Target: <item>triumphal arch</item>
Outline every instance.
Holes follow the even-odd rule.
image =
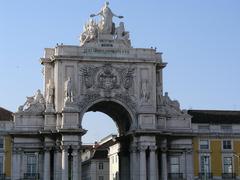
[[[119,156],[120,180],[147,180],[168,179],[169,160],[168,156],[172,154],[180,154],[182,158],[180,163],[185,163],[184,167],[186,172],[183,176],[187,179],[192,179],[193,175],[192,164],[192,141],[188,134],[191,130],[191,118],[186,112],[181,110],[178,101],[171,100],[167,93],[163,94],[162,72],[166,64],[162,59],[161,53],[152,48],[132,48],[129,33],[125,28],[123,22],[116,24],[113,20],[124,18],[114,14],[106,3],[99,13],[91,15],[89,21],[85,24],[80,37],[80,45],[67,45],[59,44],[53,48],[46,48],[41,63],[44,69],[44,87],[43,94],[39,89],[34,96],[27,97],[26,101],[15,114],[13,129],[10,133],[13,139],[12,166],[12,180],[30,177],[47,180],[51,179],[58,180],[81,180],[81,140],[86,131],[82,125],[82,116],[89,111],[99,111],[107,114],[116,122],[119,133],[118,140],[120,144]]]

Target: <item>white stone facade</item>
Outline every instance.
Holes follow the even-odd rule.
[[[186,135],[192,131],[191,118],[186,112],[181,110],[178,102],[170,99],[167,93],[163,95],[162,69],[167,65],[163,62],[161,54],[154,49],[132,48],[128,32],[124,30],[124,24],[120,23],[119,27],[113,27],[112,20],[114,16],[107,3],[99,13],[100,17],[107,16],[98,23],[91,19],[87,24],[81,37],[81,46],[63,45],[58,45],[54,48],[46,48],[44,56],[41,60],[44,70],[44,93],[37,91],[36,95],[28,98],[15,114],[13,128],[11,132],[13,140],[12,180],[17,180],[23,178],[31,178],[63,180],[69,179],[76,180],[81,179],[82,172],[81,165],[81,138],[86,132],[81,126],[83,114],[88,111],[100,111],[109,115],[116,122],[119,132],[119,180],[155,180],[159,179],[167,180],[169,173],[169,155],[179,155],[181,164],[183,177],[188,180],[193,179],[192,158],[191,150],[192,146],[191,137]]]

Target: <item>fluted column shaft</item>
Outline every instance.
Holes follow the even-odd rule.
[[[79,153],[79,149],[77,148],[73,148],[72,153],[72,159],[73,157],[72,166],[73,169],[72,170],[73,175],[72,173],[72,180],[81,180],[81,175],[79,171],[80,171],[81,163],[80,155]]]
[[[59,146],[57,147],[56,147],[54,155],[54,180],[61,180],[62,170],[62,165],[61,167],[62,163],[62,152]]]
[[[67,180],[68,178],[68,147],[66,146],[64,146],[62,150],[62,180]]]
[[[167,180],[168,179],[167,164],[167,154],[165,150],[163,151],[162,151],[161,155],[162,159],[161,157],[162,165],[162,171],[161,172],[162,180]]]
[[[142,146],[139,147],[140,155],[140,178],[138,179],[142,180],[146,180],[147,179],[146,174],[147,174],[146,169],[146,152],[147,146],[140,145]]]
[[[50,149],[49,148],[45,148],[44,155],[44,170],[43,171],[44,175],[43,173],[44,179],[45,180],[49,180],[50,178]]]
[[[156,160],[157,160],[156,151],[157,147],[155,146],[150,146],[150,155],[149,159],[150,163],[149,161],[150,169],[150,180],[157,180],[157,175]]]
[[[131,180],[137,180],[140,178],[136,175],[138,175],[137,170],[138,172],[137,166],[137,162],[136,164],[137,160],[137,146],[132,146],[130,150],[130,168],[131,168],[130,172]]]

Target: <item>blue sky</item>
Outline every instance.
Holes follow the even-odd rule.
[[[146,48],[157,47],[158,51],[163,52],[164,61],[169,63],[164,71],[164,91],[168,91],[171,98],[179,100],[182,108],[189,109],[215,109],[240,110],[240,85],[239,81],[240,73],[240,25],[239,21],[240,17],[240,0],[234,0],[159,0],[137,1],[111,0],[110,6],[114,13],[124,16],[125,27],[130,33],[133,47],[142,47]],[[0,106],[15,111],[19,105],[23,104],[26,96],[30,96],[38,89],[42,89],[42,75],[41,71],[42,67],[39,62],[45,47],[53,47],[58,43],[77,45],[79,44],[78,38],[82,30],[83,25],[88,19],[90,14],[98,12],[104,3],[104,0],[53,0],[49,1],[45,0],[38,1],[26,0],[17,1],[10,0],[8,1],[1,1],[0,6],[0,80],[1,84],[0,93]],[[119,19],[113,19],[118,23]],[[111,126],[106,128],[111,130]]]

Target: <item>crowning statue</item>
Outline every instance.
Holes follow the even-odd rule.
[[[108,6],[109,4],[107,1],[101,10],[101,11],[96,14],[91,14],[90,17],[92,18],[96,16],[100,16],[101,18],[100,22],[96,23],[93,19],[90,19],[88,23],[86,23],[84,27],[83,32],[80,37],[80,45],[82,46],[87,43],[91,42],[95,42],[96,43],[98,39],[105,38],[109,38],[106,40],[114,40],[118,42],[119,42],[125,46],[130,47],[129,32],[125,31],[124,25],[123,21],[119,23],[119,27],[115,27],[115,23],[113,23],[113,17],[122,18],[123,18],[123,16],[119,16],[114,14]]]
[[[99,13],[95,14],[93,14],[89,17],[94,17],[99,15],[101,16],[101,20],[99,26],[100,32],[102,33],[109,34],[113,34],[114,32],[114,26],[112,20],[112,19],[114,16],[119,18],[123,18],[123,16],[118,16],[114,14],[108,6],[109,4],[109,2],[106,2],[104,6]]]

